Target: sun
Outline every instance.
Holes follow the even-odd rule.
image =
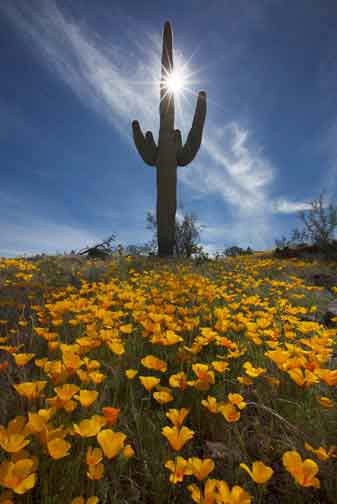
[[[176,58],[176,63],[173,68],[167,69],[162,66],[161,71],[161,79],[152,81],[155,85],[154,89],[159,84],[161,95],[161,101],[167,97],[170,99],[176,99],[177,110],[181,107],[183,101],[186,101],[187,95],[196,95],[192,90],[195,85],[198,85],[198,81],[195,78],[196,71],[191,71],[189,65],[189,61],[182,61],[180,58]]]
[[[165,88],[166,86],[168,92],[171,93],[178,94],[182,92],[186,87],[187,80],[186,79],[182,72],[177,69],[178,70],[174,70],[166,76],[165,81]]]

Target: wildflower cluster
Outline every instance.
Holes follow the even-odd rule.
[[[202,504],[248,504],[271,491],[283,502],[310,502],[316,491],[327,500],[337,488],[331,482],[337,459],[335,446],[337,369],[332,366],[336,329],[328,328],[315,317],[317,310],[312,298],[320,289],[306,284],[301,274],[307,267],[305,263],[292,262],[298,273],[286,274],[286,263],[247,256],[209,264],[207,274],[195,272],[191,263],[154,265],[137,271],[129,258],[124,258],[121,271],[113,260],[101,281],[87,281],[85,267],[76,270],[77,285],[49,288],[42,264],[23,260],[0,260],[0,283],[8,296],[0,299],[0,386],[4,392],[0,400],[0,502],[14,503],[26,498],[40,503],[48,495],[69,504],[96,504],[110,498],[150,501],[156,495],[164,496],[162,502],[194,502]],[[19,287],[24,289],[23,300],[13,302],[13,293]]]

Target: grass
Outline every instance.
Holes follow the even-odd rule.
[[[270,252],[221,261],[208,261],[198,265],[194,261],[135,257],[114,258],[106,261],[88,260],[82,257],[41,257],[37,259],[0,259],[0,462],[0,503],[152,503],[156,504],[198,502],[211,503],[337,503],[336,453],[337,409],[336,332],[335,325],[325,326],[324,312],[337,290],[337,286],[315,286],[312,280],[317,272],[333,275],[334,265],[324,261],[274,260]],[[194,434],[181,448],[174,443],[172,431],[162,429],[177,423],[166,415],[169,410],[189,410],[182,424]],[[252,465],[257,460],[274,471],[264,484],[254,472],[252,477],[239,464]],[[146,390],[140,377],[156,377],[161,381],[151,390]],[[179,476],[167,467],[187,461]],[[98,449],[96,459],[90,461],[87,456],[89,447]],[[237,487],[228,497],[221,481]],[[291,452],[291,464],[283,462],[285,452]],[[298,455],[311,461],[302,465]],[[125,372],[131,369],[138,373],[133,377]],[[80,422],[92,418],[90,426]]]

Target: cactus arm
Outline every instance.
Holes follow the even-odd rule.
[[[185,145],[177,152],[177,162],[179,166],[185,166],[193,160],[197,153],[200,147],[202,139],[202,135],[206,114],[206,93],[202,91],[203,92],[199,92],[198,99],[193,120],[192,126],[187,138]]]
[[[167,76],[173,71],[173,37],[171,27],[169,22],[166,22],[164,26],[163,39],[161,63],[160,97],[160,128],[169,129],[174,129],[174,119],[175,113],[173,93],[168,92],[166,85]]]
[[[138,121],[133,121],[132,124],[134,142],[138,151],[144,162],[151,166],[155,166],[156,162],[157,154],[157,147],[153,138],[153,136],[150,131],[146,133],[146,136],[144,136]]]

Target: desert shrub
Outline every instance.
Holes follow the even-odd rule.
[[[337,247],[334,239],[337,226],[337,207],[331,203],[328,206],[325,201],[324,190],[317,199],[310,202],[310,208],[307,210],[302,210],[298,212],[298,216],[302,221],[304,225],[303,229],[295,228],[292,232],[291,237],[288,239],[284,236],[280,239],[275,240],[276,247],[282,249],[288,247],[306,244],[318,246],[323,252],[330,252]]]
[[[228,257],[236,257],[242,255],[249,255],[253,253],[253,250],[249,247],[245,250],[240,247],[236,246],[232,246],[225,249],[224,254],[225,255]]]
[[[194,257],[193,257],[196,263],[197,264],[201,264],[209,261],[210,259],[209,254],[204,250],[202,246],[200,246],[198,251],[194,254]]]
[[[152,242],[147,243],[143,244],[130,244],[126,246],[123,250],[123,255],[138,256],[147,256],[154,255],[156,250],[155,245],[152,240]]]
[[[334,238],[337,225],[337,207],[332,204],[326,205],[324,199],[324,192],[322,192],[317,200],[310,201],[311,208],[306,211],[300,211],[299,216],[305,226],[304,230],[298,232],[299,236],[303,236],[303,239],[307,239],[311,244],[315,244],[323,248],[330,244]],[[294,231],[295,235],[297,230]]]
[[[78,255],[84,255],[89,258],[104,259],[112,255],[113,251],[112,242],[115,241],[116,236],[113,233],[111,236],[99,243],[93,246],[85,248],[78,252]]]
[[[185,213],[182,220],[176,219],[175,231],[176,243],[175,241],[174,255],[177,257],[184,257],[189,258],[195,254],[200,254],[202,251],[202,247],[197,243],[200,239],[200,233],[203,226],[197,223],[197,216],[193,213],[189,214]],[[146,218],[147,224],[147,229],[153,230],[154,234],[153,243],[157,240],[157,224],[155,216],[149,211]]]

